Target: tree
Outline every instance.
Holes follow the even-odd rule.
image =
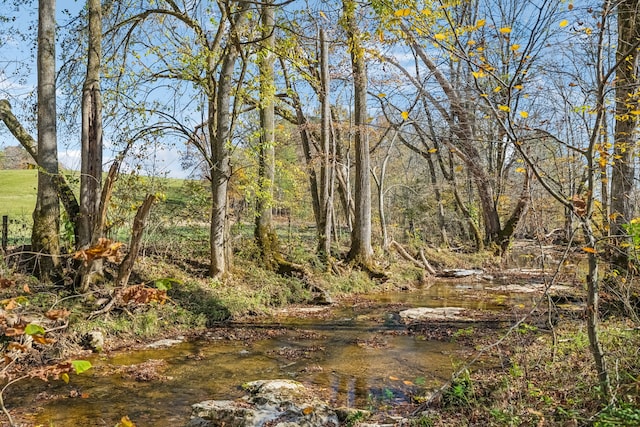
[[[147,133],[173,133],[183,138],[198,151],[207,164],[208,178],[211,184],[210,251],[210,276],[221,277],[230,271],[232,253],[228,227],[228,185],[232,174],[231,159],[234,125],[243,99],[236,92],[242,82],[247,61],[243,56],[242,48],[253,41],[244,39],[251,30],[246,26],[253,3],[241,1],[219,2],[218,10],[191,3],[187,4],[166,0],[132,8],[130,15],[116,23],[110,31],[111,39],[118,40],[112,53],[113,59],[123,62],[112,64],[117,72],[114,77],[116,94],[120,94],[119,85],[128,84],[131,111],[155,123],[146,125]],[[148,82],[170,81],[163,89],[171,92],[170,97],[165,93],[159,97],[148,91]],[[178,101],[189,98],[189,102],[202,101],[188,110]],[[190,124],[196,112],[202,112],[201,123]],[[145,54],[133,53],[139,46]],[[153,26],[154,31],[146,31],[145,25]],[[128,102],[124,96],[118,95],[121,101]],[[173,45],[176,49],[162,49]],[[164,31],[155,31],[160,26]]]
[[[96,223],[98,223],[102,183],[102,103],[100,89],[100,81],[102,50],[102,16],[100,0],[87,0],[88,20],[88,46],[86,75],[82,91],[81,162],[80,195],[79,235],[76,244],[78,248],[91,244],[95,244],[101,233],[96,228]]]
[[[638,113],[640,109],[640,81],[637,76],[640,71],[640,0],[625,0],[617,3],[618,40],[617,46],[616,59],[618,66],[616,70],[615,91],[616,95],[613,164],[611,178],[611,232],[615,239],[616,249],[613,259],[616,268],[622,271],[627,271],[630,259],[632,246],[628,240],[624,225],[630,222],[634,215],[634,204],[632,200],[632,192],[634,187],[636,146],[638,137]]]
[[[49,279],[56,275],[56,271],[60,267],[59,218],[60,214],[56,178],[59,174],[58,165],[56,126],[57,117],[56,112],[56,74],[55,47],[56,41],[55,0],[39,0],[38,42],[38,106],[37,115],[38,137],[38,186],[36,206],[33,214],[32,249],[39,254],[37,272],[42,279]]]
[[[263,45],[258,54],[259,60],[260,88],[259,92],[260,138],[258,150],[258,186],[256,202],[255,239],[262,253],[263,262],[267,268],[277,270],[280,258],[277,238],[272,222],[273,192],[275,168],[275,80],[274,76],[275,44],[274,9],[272,1],[266,1],[262,6],[262,29]]]
[[[365,52],[362,39],[363,36],[355,19],[359,12],[357,2],[353,0],[343,0],[343,23],[347,36],[347,43],[351,58],[354,95],[354,114],[353,119],[355,131],[355,190],[354,194],[355,204],[355,219],[351,236],[351,244],[348,258],[369,267],[373,253],[371,242],[371,187],[369,142],[367,126],[368,121],[367,108],[367,78]]]

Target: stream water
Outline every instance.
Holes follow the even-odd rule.
[[[114,426],[125,414],[139,426],[183,426],[189,418],[191,404],[204,400],[234,398],[243,395],[240,384],[257,379],[290,378],[319,387],[334,405],[366,408],[377,401],[401,402],[422,388],[434,388],[446,381],[466,350],[455,342],[431,341],[405,333],[406,329],[396,318],[401,307],[440,307],[453,306],[483,310],[504,310],[514,305],[531,304],[532,295],[485,290],[489,283],[479,279],[471,282],[440,281],[427,289],[369,295],[358,300],[363,304],[353,304],[349,307],[331,308],[328,315],[301,318],[290,312],[283,312],[260,324],[228,326],[227,335],[249,330],[259,338],[249,340],[214,337],[193,342],[183,342],[167,348],[125,352],[91,359],[94,369],[79,376],[73,375],[69,384],[59,381],[44,383],[37,381],[17,387],[13,399],[8,395],[7,407],[16,404],[18,398],[33,401],[33,411],[36,422],[44,426]],[[161,360],[163,380],[143,381],[123,374],[122,368],[151,360]],[[108,369],[114,370],[110,376],[103,373]]]

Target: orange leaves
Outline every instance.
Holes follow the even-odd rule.
[[[45,313],[45,316],[51,320],[55,320],[66,319],[70,314],[69,310],[63,309],[60,309],[56,310],[50,310]]]
[[[123,245],[121,242],[114,242],[105,238],[101,238],[96,245],[89,248],[76,251],[73,255],[73,259],[82,259],[86,264],[96,259],[105,259],[111,262],[120,263],[122,255],[120,250]]]
[[[141,284],[131,286],[124,289],[121,297],[123,302],[127,303],[131,302],[137,304],[146,304],[154,302],[161,304],[163,304],[167,299],[166,291],[153,288]]]
[[[585,199],[576,194],[576,195],[573,196],[572,201],[573,207],[575,214],[579,216],[579,217],[583,217],[586,213],[586,203]]]

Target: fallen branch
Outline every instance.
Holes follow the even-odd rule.
[[[406,260],[411,262],[419,268],[425,269],[429,274],[434,275],[438,274],[434,268],[433,268],[427,260],[422,249],[420,250],[420,254],[421,260],[419,260],[410,255],[399,243],[395,241],[391,241],[390,246],[394,247],[401,256]]]

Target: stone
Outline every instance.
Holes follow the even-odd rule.
[[[475,319],[463,314],[469,310],[459,307],[438,307],[436,308],[420,307],[402,310],[399,314],[402,320],[406,322],[428,320],[451,321],[471,321]]]
[[[485,272],[480,269],[446,269],[437,274],[439,277],[458,278],[483,275]]]
[[[104,347],[105,341],[104,334],[100,331],[91,331],[84,336],[83,342],[85,343],[85,347],[93,351],[98,353],[102,351]]]
[[[146,348],[153,349],[169,347],[179,344],[183,342],[184,342],[184,337],[178,337],[175,339],[162,339],[151,343],[147,345],[146,344]]]
[[[192,405],[192,417],[186,427],[224,426],[229,427],[262,427],[266,425],[276,427],[321,427],[338,426],[340,423],[335,411],[326,404],[314,398],[304,385],[296,381],[284,379],[262,380],[245,383],[242,388],[250,394],[240,399],[233,401],[228,400],[206,401]]]

